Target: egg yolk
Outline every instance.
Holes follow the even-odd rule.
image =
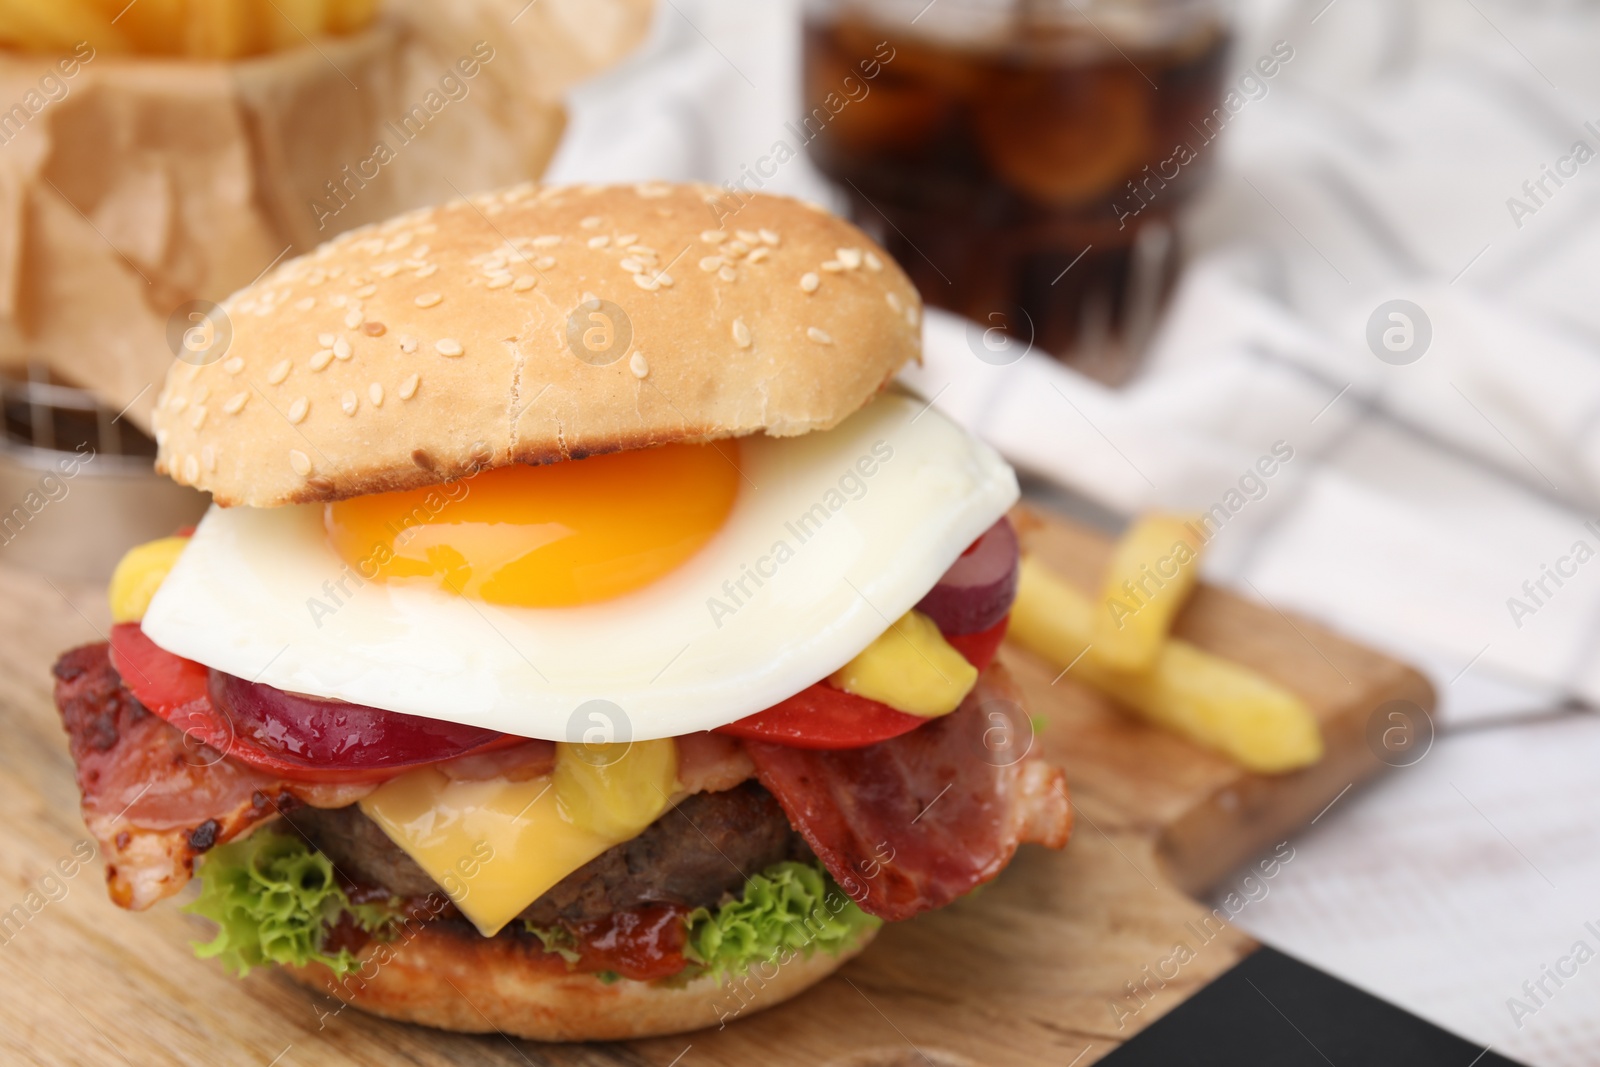
[[[694,555],[725,522],[738,491],[737,444],[725,441],[719,445],[675,444],[541,466],[515,465],[431,488],[365,496],[327,504],[323,520],[334,549],[366,580],[433,582],[454,593],[508,606],[562,607],[603,601],[633,591],[664,576]]]

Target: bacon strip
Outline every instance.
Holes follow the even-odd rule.
[[[1020,692],[1002,666],[990,666],[957,711],[899,737],[864,748],[832,751],[799,749],[758,741],[744,742],[763,785],[776,796],[791,821],[840,885],[868,912],[893,922],[948,904],[999,873],[1023,841],[1061,848],[1070,834],[1072,815],[1061,770],[1024,755],[1027,729]]]
[[[111,664],[105,643],[77,648],[63,655],[54,667],[56,703],[62,715],[77,773],[85,822],[106,856],[108,889],[114,903],[138,911],[180,891],[192,876],[195,857],[301,802],[318,808],[350,805],[375,788],[370,782],[351,785],[282,781],[230,760],[147,711],[124,686]]]
[[[233,839],[298,804],[335,809],[357,802],[379,783],[318,783],[280,779],[225,756],[148,711],[123,684],[103,643],[69,651],[55,664],[55,694],[76,766],[85,822],[106,855],[108,889],[115,904],[138,911],[180,891],[192,877],[195,859],[209,849]],[[706,733],[679,737],[679,776],[684,792],[725,791],[754,776],[754,767],[739,742]],[[460,757],[437,764],[449,777],[467,781],[504,776],[516,780],[551,771],[556,747],[549,741],[531,741],[501,751]]]

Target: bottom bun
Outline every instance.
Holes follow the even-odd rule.
[[[593,976],[556,969],[535,943],[504,936],[487,939],[472,933],[430,925],[407,929],[395,942],[371,943],[359,954],[359,967],[341,979],[321,964],[282,968],[296,981],[379,1016],[459,1032],[494,1032],[539,1041],[604,1041],[658,1036],[720,1025],[783,1002],[821,981],[871,942],[876,930],[865,930],[852,948],[836,954],[821,952],[757,964],[742,975],[718,980],[706,974],[681,983],[673,978],[651,983],[622,979],[607,983]]]

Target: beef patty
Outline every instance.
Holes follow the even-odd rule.
[[[727,893],[739,893],[747,876],[786,859],[815,859],[772,795],[753,779],[727,791],[691,795],[631,840],[610,849],[563,879],[519,915],[539,926],[586,921],[647,904],[675,904],[688,907],[713,906]],[[329,857],[342,876],[356,884],[380,887],[402,897],[423,897],[442,888],[355,805],[334,809],[299,808],[288,821]]]

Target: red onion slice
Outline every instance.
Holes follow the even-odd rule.
[[[447,759],[484,748],[507,737],[499,732],[287,692],[212,670],[208,685],[212,699],[241,736],[270,754],[322,770],[399,768]]]
[[[955,635],[977,633],[996,625],[1009,611],[1016,596],[1020,548],[1015,532],[1006,518],[1002,518],[964,552],[916,607],[933,620],[943,633]]]

